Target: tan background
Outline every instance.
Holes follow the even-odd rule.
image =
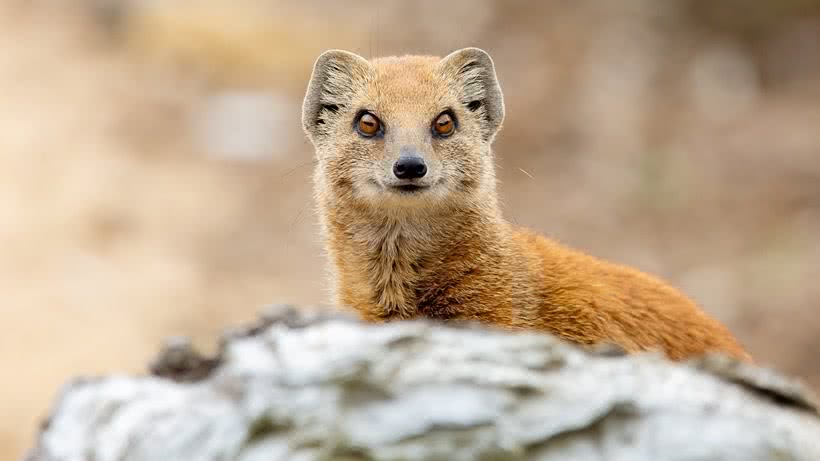
[[[463,46],[481,46],[493,54],[506,97],[508,117],[496,146],[507,218],[592,253],[663,275],[701,302],[704,308],[728,324],[758,359],[820,385],[820,6],[817,1],[745,1],[671,0],[502,2],[470,0],[405,2],[156,1],[78,0],[5,0],[0,7],[0,207],[0,458],[19,457],[61,385],[74,376],[141,371],[164,337],[187,334],[209,347],[223,328],[251,319],[263,305],[276,302],[318,303],[325,300],[322,258],[310,202],[311,149],[301,132],[298,107],[314,58],[325,48],[344,48],[368,56],[401,53],[443,54]]]

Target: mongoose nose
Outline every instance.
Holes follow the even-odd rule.
[[[401,156],[398,161],[397,160],[393,166],[393,171],[395,176],[399,179],[415,179],[420,178],[426,175],[427,168],[423,158],[416,156]]]

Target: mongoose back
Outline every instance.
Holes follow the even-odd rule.
[[[303,127],[316,148],[315,198],[332,270],[338,304],[355,308],[366,321],[386,321],[423,317],[445,320],[474,320],[508,329],[546,331],[577,344],[614,343],[628,352],[661,349],[670,359],[679,360],[715,350],[743,359],[750,358],[727,329],[698,308],[691,300],[663,281],[630,268],[599,260],[504,221],[500,210],[491,145],[506,112],[491,56],[477,48],[465,48],[442,58],[426,56],[386,57],[370,61],[349,52],[334,50],[323,53],[315,64],[303,107]]]

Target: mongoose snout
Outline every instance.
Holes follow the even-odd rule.
[[[421,178],[425,176],[427,172],[427,167],[423,158],[417,155],[411,155],[403,155],[393,164],[393,172],[396,178],[403,180],[411,180]]]

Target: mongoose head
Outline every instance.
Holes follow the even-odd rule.
[[[465,201],[486,200],[487,193],[495,197],[494,168],[490,146],[504,119],[503,97],[490,56],[478,48],[465,48],[442,58],[426,56],[389,57],[369,61],[355,54],[338,50],[326,51],[316,61],[303,106],[303,126],[316,148],[317,164],[315,179],[319,199],[342,198],[339,202],[371,210],[408,210],[445,211],[450,206],[463,206]]]

